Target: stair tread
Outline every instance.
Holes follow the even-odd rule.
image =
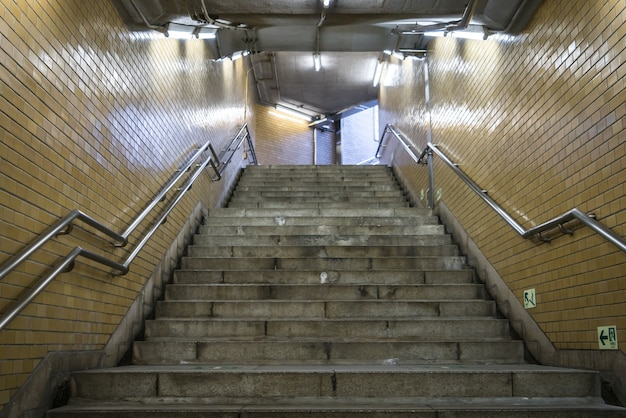
[[[472,374],[487,374],[530,373],[534,374],[597,375],[597,371],[562,367],[547,366],[534,364],[509,364],[505,365],[495,364],[466,365],[446,364],[435,365],[395,364],[378,364],[366,363],[343,365],[311,364],[285,364],[263,365],[238,364],[234,363],[220,366],[210,365],[206,368],[202,368],[195,365],[130,365],[100,369],[92,369],[75,372],[76,375],[101,374],[109,373],[116,374],[137,373],[141,374],[150,373],[194,373],[199,374],[208,372],[237,374],[246,373],[260,374],[267,373],[306,373],[310,374],[319,373],[340,373],[344,374],[365,373],[379,374],[383,373],[402,374],[417,373]]]
[[[478,343],[500,343],[498,342],[521,344],[521,340],[513,340],[510,336],[492,337],[482,337],[478,338],[466,337],[451,339],[439,339],[425,340],[421,337],[412,337],[408,336],[398,337],[386,337],[377,339],[370,337],[351,337],[343,336],[309,337],[291,337],[262,335],[253,337],[247,336],[239,336],[215,337],[205,336],[194,338],[184,336],[180,337],[150,337],[150,340],[139,341],[139,343],[160,342],[225,342],[263,342],[280,343],[284,342],[295,343],[327,342],[340,343],[422,343],[426,344],[449,343],[456,341],[461,342]]]
[[[512,413],[519,411],[523,413],[520,417],[527,417],[526,413],[531,412],[535,417],[537,413],[546,412],[542,417],[554,417],[555,411],[564,412],[573,417],[624,417],[623,408],[607,405],[595,398],[586,399],[568,397],[558,398],[528,398],[524,397],[504,398],[499,397],[469,398],[390,398],[345,399],[297,398],[272,399],[271,403],[261,403],[256,399],[234,403],[216,403],[211,399],[198,400],[193,403],[182,403],[178,402],[164,403],[162,399],[146,399],[141,403],[125,402],[121,401],[114,404],[89,402],[84,404],[76,403],[49,412],[53,417],[57,414],[87,413],[103,410],[115,412],[146,412],[150,414],[169,411],[179,411],[183,413],[198,412],[202,414],[217,412],[221,413],[219,416],[232,417],[223,413],[233,413],[232,418],[240,417],[239,413],[268,412],[281,412],[312,413],[319,412],[324,414],[339,413],[343,417],[346,412],[355,411],[360,416],[367,411],[399,413],[406,412],[414,416],[415,412],[432,412],[431,418],[437,418],[436,412],[449,411],[474,411],[486,413],[492,411],[508,411]],[[598,412],[598,415],[570,415],[575,412],[588,413]]]
[[[208,221],[198,230],[174,274],[175,284],[166,285],[165,299],[156,303],[155,317],[145,321],[145,338],[133,347],[133,365],[76,372],[72,377],[72,404],[49,412],[50,417],[59,416],[134,416],[196,416],[234,418],[279,416],[285,418],[307,415],[313,418],[329,416],[458,417],[457,411],[474,411],[473,416],[536,416],[558,418],[617,416],[623,411],[602,403],[598,372],[525,363],[523,342],[510,334],[509,321],[499,316],[482,283],[476,283],[475,274],[431,209],[411,208],[390,167],[254,166],[245,169],[231,197],[229,208],[208,209]]]

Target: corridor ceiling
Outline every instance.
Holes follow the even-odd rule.
[[[280,104],[313,115],[337,115],[351,108],[376,100],[377,90],[372,83],[378,61],[386,56],[383,51],[402,52],[405,57],[422,57],[431,38],[423,35],[425,31],[462,32],[476,31],[486,36],[498,32],[514,34],[522,31],[541,0],[331,0],[325,5],[325,0],[113,0],[130,30],[157,30],[165,33],[178,23],[192,30],[202,27],[217,34],[217,38],[208,40],[216,58],[225,59],[236,57],[242,52],[249,54],[251,68],[250,75],[256,81],[258,98],[261,103],[274,106]],[[314,53],[319,53],[322,68],[316,72],[314,65]]]

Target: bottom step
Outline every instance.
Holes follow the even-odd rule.
[[[105,417],[128,418],[170,417],[247,418],[299,418],[305,416],[309,418],[338,417],[345,418],[409,418],[502,418],[506,417],[561,418],[616,418],[626,416],[625,409],[602,404],[600,400],[593,398],[561,398],[557,400],[548,398],[453,398],[403,399],[377,398],[344,400],[324,399],[300,399],[276,400],[270,405],[164,404],[132,404],[128,403],[71,405],[48,411],[47,418],[96,418]]]

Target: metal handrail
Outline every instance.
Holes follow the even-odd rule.
[[[211,154],[202,164],[201,163],[187,181],[184,186],[180,188],[176,197],[168,206],[157,220],[131,253],[123,264],[123,274],[127,273],[130,265],[134,259],[156,231],[160,225],[166,222],[167,218],[176,205],[179,203],[183,196],[192,186],[195,181],[206,167],[210,165],[215,172],[218,172],[218,166],[213,161],[213,157]]]
[[[432,154],[436,155],[472,190],[510,226],[524,239],[535,237],[544,242],[551,240],[542,236],[543,232],[557,228],[564,233],[573,234],[573,230],[564,230],[563,225],[569,221],[577,220],[626,253],[626,241],[607,227],[597,221],[593,215],[588,215],[576,208],[570,210],[548,221],[527,230],[514,219],[488,195],[486,190],[482,189],[474,182],[434,144],[428,142],[424,150],[416,154],[413,150],[418,150],[399,131],[389,123],[385,128],[375,157],[380,158],[380,153],[386,133],[390,132],[417,163],[429,165],[429,182],[431,186],[429,192],[429,206],[433,208],[432,191],[434,182],[432,171]]]
[[[79,210],[74,210],[53,224],[34,240],[11,258],[0,268],[0,281],[2,279],[51,239],[59,235],[69,234],[73,227],[74,220],[80,220],[124,245],[127,243],[127,239]]]
[[[61,273],[71,271],[77,258],[81,256],[113,269],[120,275],[127,274],[131,263],[156,231],[166,220],[168,216],[207,166],[211,166],[219,180],[224,169],[232,159],[232,155],[239,147],[243,139],[247,138],[249,150],[252,154],[254,163],[257,163],[253,144],[246,124],[239,131],[232,144],[245,127],[246,135],[234,150],[226,163],[221,164],[210,142],[199,148],[179,171],[178,175],[168,182],[152,201],[137,217],[123,234],[119,234],[78,210],[74,210],[63,218],[56,222],[39,236],[0,267],[0,281],[46,243],[58,235],[71,233],[74,220],[80,220],[112,238],[123,246],[127,244],[127,238],[132,232],[147,216],[159,202],[163,201],[167,192],[173,187],[192,166],[201,154],[208,150],[210,154],[197,168],[167,207],[123,263],[119,263],[81,247],[76,247],[57,263],[32,287],[22,295],[18,302],[0,316],[0,331],[24,309],[36,296],[42,292],[53,279]]]
[[[223,160],[230,151],[230,155],[220,167],[219,171],[216,171],[216,177],[212,179],[215,181],[220,179],[224,171],[233,158],[234,154],[241,146],[244,140],[247,140],[248,151],[251,155],[252,163],[257,166],[258,163],[248,127],[247,123],[244,123],[227,146],[220,153],[218,161]]]
[[[184,166],[177,170],[178,174],[168,182],[151,202],[136,218],[121,235],[123,237],[127,239],[131,234],[141,223],[158,203],[162,202],[166,195],[177,182],[183,177],[185,173],[189,171],[194,163],[204,151],[210,151],[216,162],[216,166],[220,164],[213,147],[208,140],[202,147],[198,148],[196,152],[189,158],[187,163]]]

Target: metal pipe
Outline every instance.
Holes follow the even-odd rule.
[[[125,271],[122,272],[122,275],[127,273],[130,265],[139,253],[154,234],[159,227],[163,224],[176,205],[180,202],[184,195],[191,187],[195,181],[202,172],[212,161],[212,156],[209,156],[196,170],[190,178],[180,190],[180,191],[176,197],[167,207],[156,221],[131,253],[123,264]],[[217,167],[213,165],[213,169],[217,172]]]
[[[19,299],[19,301],[0,316],[0,332],[36,297],[61,273],[71,270],[74,262],[77,257],[82,256],[102,264],[116,269],[125,273],[128,271],[127,267],[80,247],[76,247],[69,253]]]
[[[181,189],[174,201],[170,203],[158,220],[154,224],[123,264],[116,262],[105,257],[80,247],[76,247],[59,262],[31,288],[24,294],[14,306],[0,316],[0,331],[25,308],[35,297],[43,291],[52,280],[61,273],[72,269],[75,259],[80,256],[117,270],[120,275],[127,274],[131,263],[157,229],[164,221],[206,167],[210,164],[219,179],[222,174],[213,160],[220,162],[211,144],[207,142],[203,147],[199,148],[189,161],[180,171],[179,175],[166,186],[163,190],[169,190],[191,166],[202,152],[209,150],[211,154],[196,170]],[[63,218],[57,221],[32,242],[14,256],[0,268],[0,280],[7,275],[20,264],[52,238],[61,233],[68,233],[76,219],[80,220],[125,245],[128,238],[115,232],[79,210],[73,210]],[[239,148],[246,138],[255,164],[257,163],[256,156],[247,125],[244,123],[231,143],[245,131],[245,134],[239,142],[235,150]],[[145,209],[137,219],[143,219],[154,208],[155,204],[149,204],[149,210]],[[153,201],[158,203],[166,195],[162,190]],[[134,222],[127,230],[128,235],[137,226]],[[232,158],[232,154],[227,163],[223,165],[222,172]]]
[[[147,19],[135,3],[134,0],[129,0],[130,3],[143,21],[146,27],[153,30],[163,33],[167,35],[167,27],[163,26],[159,26],[149,23]]]
[[[544,232],[556,228],[562,229],[563,224],[574,220],[578,220],[621,250],[626,252],[626,241],[611,230],[580,210],[575,208],[539,225],[527,230],[523,227],[505,211],[481,188],[475,183],[435,145],[430,142],[417,158],[411,150],[413,146],[405,142],[404,137],[392,125],[388,124],[384,131],[390,130],[401,143],[404,148],[417,162],[422,163],[426,156],[429,169],[429,205],[431,205],[431,194],[435,186],[430,173],[432,166],[432,153],[436,154],[455,174],[507,223],[512,228],[524,239],[538,237],[543,241],[550,241],[540,235]],[[380,157],[378,149],[375,157]],[[384,132],[379,149],[379,151],[384,137]]]
[[[434,145],[428,142],[427,147],[434,153],[458,176],[480,197],[514,229],[517,233],[523,236],[526,230],[509,215],[489,196],[470,179],[465,173]]]
[[[252,161],[253,165],[258,165],[258,161],[256,155],[256,154],[252,140],[252,139],[248,132],[247,140],[248,146],[248,151],[252,157]]]
[[[399,139],[401,144],[406,151],[409,155],[416,163],[420,161],[420,157],[417,156],[413,149],[417,150],[419,153],[419,150],[412,145],[409,141],[405,139],[403,135],[399,132],[391,125],[389,125],[389,131],[398,139]],[[421,156],[424,153],[420,153]]]
[[[208,140],[207,142],[194,153],[185,165],[178,170],[178,174],[159,192],[146,208],[142,211],[122,234],[122,236],[126,241],[131,234],[141,223],[154,208],[157,204],[161,202],[166,195],[171,189],[191,167],[201,154],[208,149],[214,153],[212,146]]]
[[[470,2],[467,6],[461,19],[457,24],[447,26],[446,31],[450,31],[462,30],[466,29],[469,25],[471,20],[475,13],[477,8],[478,2],[477,0],[470,0]]]
[[[75,220],[80,220],[124,245],[127,243],[127,239],[79,210],[74,210],[56,222],[10,259],[0,268],[0,281],[47,242],[62,232],[65,228],[70,228]]]
[[[206,5],[205,0],[201,0],[201,7],[207,23],[222,28],[233,30],[246,30],[250,28],[250,27],[246,25],[228,24],[224,23],[212,18],[208,12]]]
[[[431,152],[427,152],[427,161],[428,173],[429,185],[428,189],[427,196],[428,207],[432,209],[435,207],[434,196],[435,180],[434,182],[434,166],[432,157],[433,153]]]
[[[231,153],[226,161],[223,166],[218,173],[218,175],[220,178],[225,170],[226,166],[230,163],[233,157],[235,152],[240,148],[242,144],[245,139],[250,137],[249,131],[246,123],[238,132],[230,143],[228,148],[224,150],[224,154],[227,151],[231,151]],[[245,133],[240,139],[236,146],[233,146],[233,143],[239,138],[241,134],[245,129]],[[249,147],[251,147],[254,158],[256,162],[256,155],[253,148],[251,142],[248,142]]]

